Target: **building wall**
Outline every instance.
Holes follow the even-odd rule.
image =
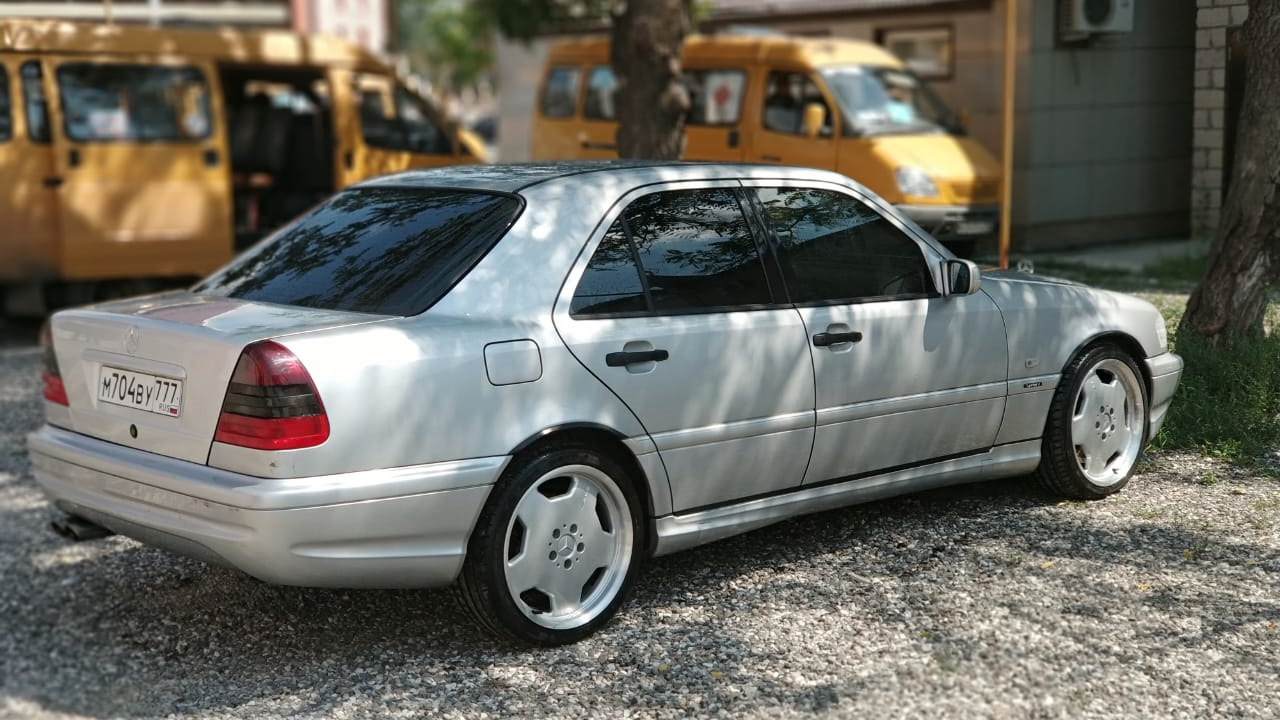
[[[308,27],[298,29],[320,34],[334,35],[359,45],[375,53],[382,54],[387,53],[389,37],[387,0],[310,0],[308,10]]]
[[[1096,37],[1085,45],[1061,45],[1057,36],[1057,15],[1054,3],[1036,2],[1031,13],[1030,52],[1020,72],[1015,170],[1015,223],[1024,247],[1049,247],[1143,237],[1185,235],[1189,229],[1188,189],[1191,178],[1191,129],[1186,119],[1191,115],[1195,33],[1194,0],[1147,0],[1136,4],[1133,33]]]
[[[1229,29],[1238,27],[1247,19],[1248,9],[1246,0],[1197,0],[1195,44],[1193,130],[1193,147],[1190,201],[1192,232],[1198,236],[1210,236],[1217,227],[1225,183],[1224,137],[1226,124],[1228,59],[1227,38]]]

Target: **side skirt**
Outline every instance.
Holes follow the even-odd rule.
[[[988,452],[818,487],[800,488],[792,492],[681,515],[677,514],[657,518],[655,525],[657,540],[654,556],[669,554],[759,528],[793,517],[944,486],[1027,474],[1035,470],[1040,460],[1041,440],[1037,439],[994,447]]]

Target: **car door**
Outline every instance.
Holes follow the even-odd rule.
[[[52,133],[58,188],[58,215],[62,239],[63,274],[67,279],[161,275],[200,275],[230,259],[233,245],[230,181],[223,124],[216,121],[216,72],[206,63],[157,64],[116,58],[56,57],[45,61],[45,86],[56,126]]]
[[[38,59],[9,56],[0,61],[0,177],[5,178],[6,188],[0,195],[0,238],[3,242],[0,252],[0,280],[11,282],[48,279],[57,275],[59,262],[57,222],[55,217],[56,183],[41,65]]]
[[[556,310],[556,327],[574,355],[633,410],[655,445],[668,474],[676,512],[800,486],[813,441],[813,377],[804,325],[795,310],[775,301],[776,271],[771,282],[744,213],[737,184],[670,184],[626,195],[587,248],[582,265],[569,278]]]
[[[813,76],[804,72],[775,69],[765,75],[763,92],[756,95],[758,104],[750,119],[752,137],[749,159],[761,162],[795,165],[834,170],[837,162],[838,114],[832,111],[833,105]],[[813,137],[809,136],[804,125],[805,107],[811,104],[821,105],[825,110],[824,124]]]
[[[1004,410],[1008,367],[1007,345],[1002,315],[986,294],[943,296],[936,290],[935,271],[942,259],[866,200],[839,186],[783,187],[752,187],[756,202],[776,238],[776,251],[791,298],[803,318],[810,345],[816,385],[816,428],[813,454],[805,479],[805,484],[878,472],[988,449],[994,444]]]

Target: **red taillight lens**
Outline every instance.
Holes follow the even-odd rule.
[[[46,321],[41,329],[40,338],[43,365],[42,374],[43,396],[48,401],[67,406],[69,402],[57,362],[56,355],[53,347],[50,324]]]
[[[322,444],[329,437],[329,426],[326,413],[309,373],[292,352],[275,342],[263,341],[247,346],[239,358],[225,396],[215,435],[216,442],[264,450],[280,450],[306,448]]]

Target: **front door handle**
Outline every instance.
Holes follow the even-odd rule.
[[[58,188],[63,184],[64,180],[63,178],[54,176],[55,177],[48,177],[44,178],[43,183],[46,188]]]
[[[663,348],[644,351],[626,351],[607,353],[606,358],[606,364],[610,367],[621,367],[642,362],[663,361],[669,359],[669,352]]]
[[[812,340],[813,345],[819,347],[825,347],[842,343],[853,343],[860,342],[862,338],[862,332],[853,331],[851,332],[824,332],[813,335]]]

